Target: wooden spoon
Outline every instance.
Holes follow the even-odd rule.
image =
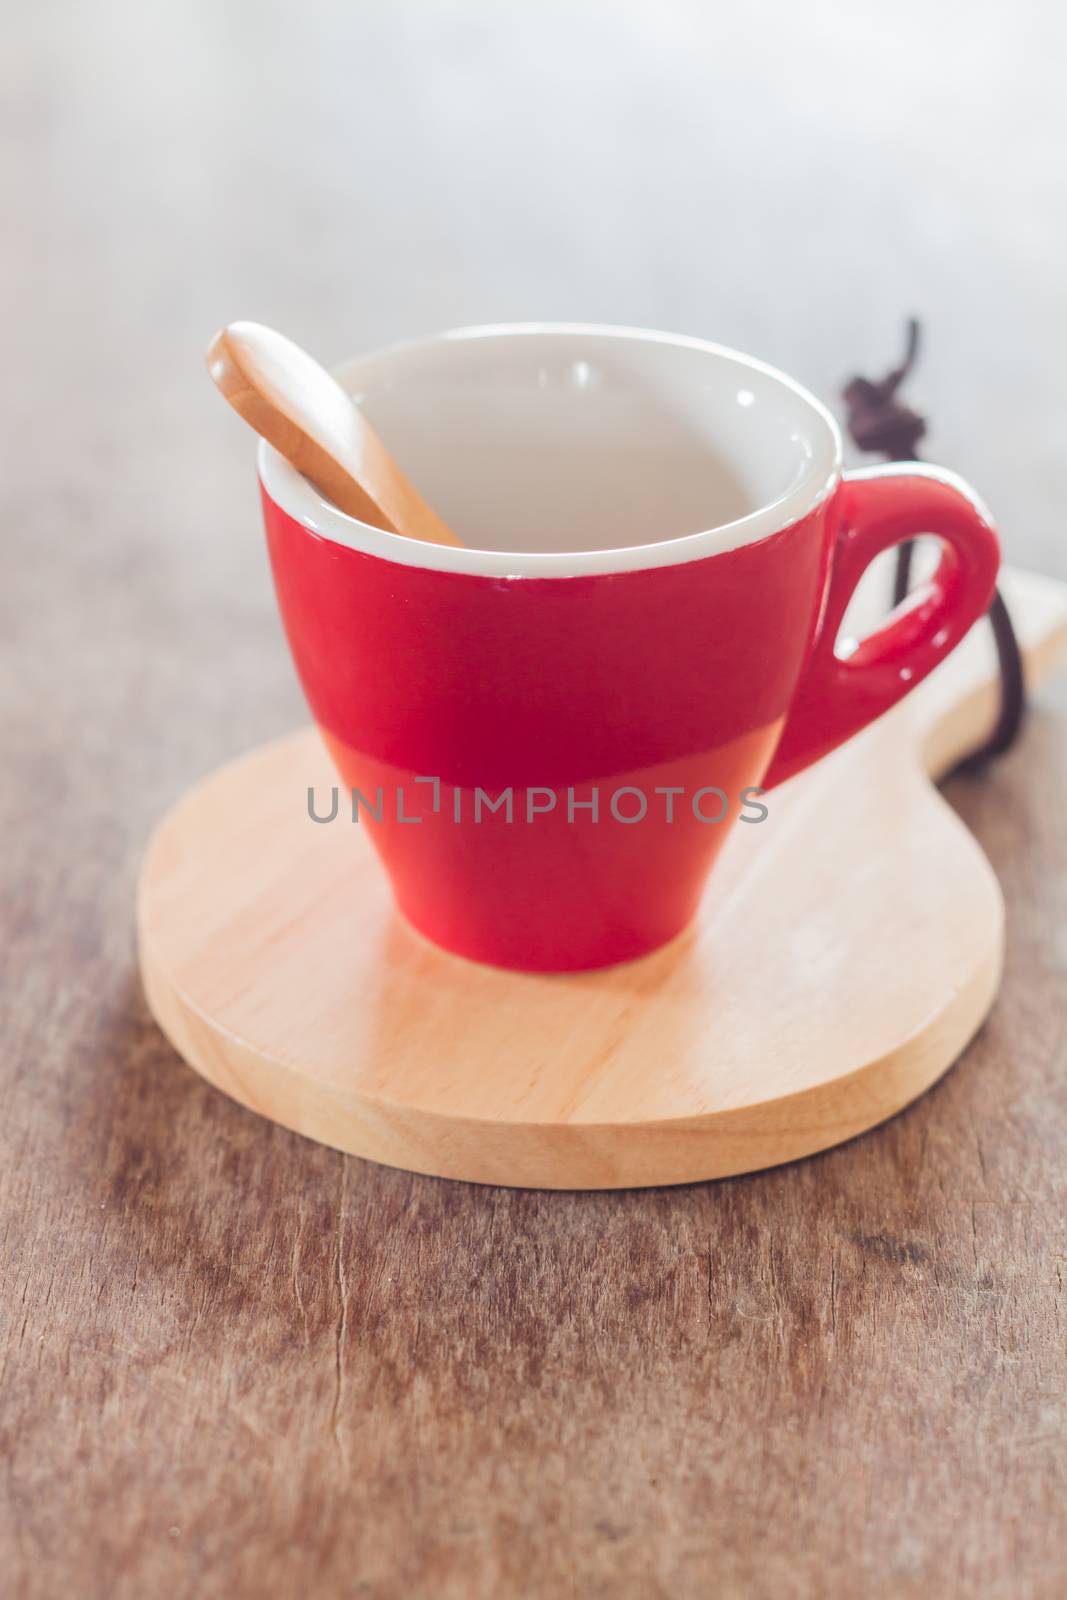
[[[207,350],[207,367],[216,386],[237,412],[328,499],[346,514],[384,530],[422,541],[458,546],[462,543],[420,497],[359,409],[334,378],[306,352],[280,333],[257,323],[242,321],[229,324],[214,337]]]

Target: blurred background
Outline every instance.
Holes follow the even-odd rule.
[[[549,318],[630,322],[711,337],[780,364],[832,403],[850,372],[879,373],[897,360],[906,313],[922,316],[928,341],[913,395],[933,418],[927,453],[971,477],[1035,565],[1065,571],[1059,527],[1067,492],[1067,297],[1064,292],[1067,12],[1052,3],[832,5],[763,0],[730,6],[690,0],[543,0],[520,7],[491,0],[315,0],[299,6],[268,0],[130,0],[86,6],[43,0],[9,26],[2,71],[7,238],[1,264],[10,341],[4,433],[29,500],[91,459],[92,485],[118,517],[159,527],[168,502],[182,504],[181,541],[238,539],[256,527],[251,444],[211,392],[201,369],[202,346],[218,324],[242,316],[276,323],[329,362],[388,341],[474,321]]]

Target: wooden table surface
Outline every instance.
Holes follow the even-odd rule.
[[[594,1195],[512,1192],[423,1179],[348,1159],[257,1120],[184,1069],[147,1016],[134,965],[131,893],[151,823],[193,778],[305,716],[269,591],[248,437],[209,388],[200,351],[217,324],[241,315],[278,323],[328,359],[439,326],[527,317],[591,319],[677,328],[754,350],[834,400],[843,378],[894,359],[905,313],[922,313],[930,337],[915,395],[935,416],[929,453],[973,478],[998,513],[1011,560],[1067,578],[1064,11],[1033,3],[816,9],[773,0],[726,11],[668,0],[614,8],[561,0],[517,10],[478,0],[312,4],[22,6],[5,24],[3,99],[2,661],[2,1406],[3,1564],[18,1596],[264,1597],[1060,1596],[1066,1591],[1067,1141],[1067,687],[1050,686],[1011,757],[947,790],[1001,875],[1010,920],[1007,977],[992,1018],[953,1072],[917,1106],[854,1144],[784,1170],[678,1190]]]

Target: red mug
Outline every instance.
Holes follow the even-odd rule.
[[[424,496],[466,543],[461,550],[389,535],[342,514],[264,443],[259,454],[267,539],[282,617],[306,696],[361,822],[370,830],[404,916],[430,940],[459,955],[508,968],[554,971],[603,966],[645,955],[681,932],[692,918],[732,821],[766,815],[758,794],[795,774],[889,709],[945,658],[990,604],[998,563],[997,535],[975,495],[955,476],[920,464],[842,473],[840,434],[830,413],[800,386],[764,364],[701,340],[596,326],[525,325],[464,330],[356,360],[339,373]],[[861,573],[879,552],[919,534],[936,535],[943,549],[935,574],[847,657],[837,651],[838,628]]]

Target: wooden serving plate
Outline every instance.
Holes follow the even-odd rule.
[[[843,749],[767,796],[768,821],[732,830],[694,927],[670,946],[643,960],[600,972],[558,976],[515,974],[473,964],[433,948],[401,921],[363,826],[311,824],[305,804],[309,784],[324,793],[336,780],[316,732],[307,729],[242,757],[199,783],[162,820],[148,848],[139,886],[139,955],[150,1007],[175,1048],[209,1081],[261,1115],[349,1153],[434,1175],[514,1186],[591,1189],[681,1183],[758,1169],[819,1151],[871,1128],[923,1092],[959,1055],[991,1007],[1002,971],[1003,909],[999,886],[980,848],[932,782],[982,740],[997,711],[997,673],[990,633],[983,626],[905,702]],[[1067,641],[1067,586],[1010,571],[1003,581],[1032,686],[1048,673]]]

